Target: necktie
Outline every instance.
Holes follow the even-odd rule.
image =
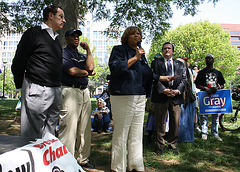
[[[167,74],[168,76],[172,76],[172,65],[170,60],[168,58],[167,63]]]

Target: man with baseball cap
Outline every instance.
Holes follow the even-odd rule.
[[[86,42],[79,42],[79,38],[82,34],[81,30],[70,29],[65,34],[65,38],[67,45],[63,50],[62,80],[62,102],[60,118],[59,125],[60,123],[59,132],[59,138],[61,141],[76,158],[79,164],[86,170],[95,168],[93,164],[89,162],[90,151],[91,137],[91,103],[90,98],[89,91],[87,87],[88,83],[88,76],[92,76],[95,74],[94,69],[94,63],[93,59],[92,54],[88,45]],[[85,51],[86,49],[87,54],[83,54],[77,50],[79,44]]]
[[[207,54],[205,57],[205,59],[206,67],[198,73],[195,83],[197,88],[201,89],[201,91],[206,91],[208,95],[210,95],[215,94],[218,89],[223,89],[224,87],[225,81],[223,76],[221,72],[217,70],[213,67],[214,60],[214,56],[211,54]],[[211,132],[213,137],[219,141],[224,141],[219,137],[218,128],[218,123],[219,119],[218,114],[212,114],[212,119]],[[208,132],[208,115],[201,115],[202,133],[202,138],[203,140],[207,140]]]

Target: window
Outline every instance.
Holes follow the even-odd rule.
[[[6,57],[6,52],[3,52],[2,55],[2,57]]]
[[[102,55],[102,52],[98,52],[98,57],[102,57],[103,53]]]
[[[102,45],[103,44],[101,40],[99,42],[98,40],[98,45]]]
[[[93,45],[97,45],[97,41],[93,41]]]
[[[231,40],[240,40],[240,37],[238,36],[231,36]]]
[[[240,45],[240,42],[231,42],[231,45]]]
[[[236,34],[240,35],[240,31],[230,31],[230,34]]]

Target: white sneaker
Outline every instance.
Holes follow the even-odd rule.
[[[203,140],[207,140],[207,134],[202,134],[202,138]]]
[[[218,136],[220,135],[214,135],[213,137],[217,139],[218,141],[222,142],[223,140]]]
[[[196,132],[201,133],[201,129],[198,127],[196,127],[195,130]]]

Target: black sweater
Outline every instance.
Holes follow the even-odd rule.
[[[42,30],[40,26],[36,26],[29,29],[24,33],[17,47],[16,53],[11,67],[14,77],[14,81],[17,89],[22,87],[22,85],[24,76],[29,79],[34,83],[44,86],[53,87],[60,87],[61,77],[62,55],[62,49],[58,39],[53,40],[46,30]]]

